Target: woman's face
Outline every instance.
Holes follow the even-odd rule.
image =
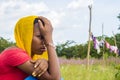
[[[46,52],[46,46],[45,48],[44,40],[40,32],[39,28],[38,23],[35,23],[34,26],[33,35],[31,49],[31,53],[34,54],[42,54],[45,50]]]

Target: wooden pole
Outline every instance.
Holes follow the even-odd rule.
[[[104,24],[102,24],[102,39],[104,39]],[[104,61],[104,44],[103,46],[103,63]]]
[[[116,39],[114,32],[112,31],[114,38],[114,45],[117,46]],[[116,54],[116,58],[118,56],[117,52]]]
[[[89,34],[88,45],[87,58],[87,69],[89,69],[89,65],[90,53],[90,38],[91,28],[92,16],[92,5],[89,5],[88,7],[90,12],[90,16],[89,25]]]
[[[105,48],[104,45],[105,47],[104,43],[103,45],[102,49],[103,47],[102,53],[103,51],[102,55],[103,59],[103,65],[106,65],[105,57],[104,52],[105,52]],[[104,24],[102,24],[102,39],[105,40],[104,37]]]

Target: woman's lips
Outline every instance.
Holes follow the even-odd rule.
[[[42,52],[46,51],[46,50],[45,46],[44,48],[40,48],[41,53]]]
[[[42,52],[46,51],[46,49],[41,49],[41,53]]]

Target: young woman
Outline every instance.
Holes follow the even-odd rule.
[[[20,19],[17,23],[15,27],[15,34],[16,46],[12,47],[10,47],[4,50],[0,55],[0,80],[24,80],[27,76],[31,75],[37,78],[39,79],[37,80],[60,80],[60,69],[58,59],[56,54],[55,47],[53,43],[52,35],[53,29],[51,23],[47,18],[40,16],[28,16]]]

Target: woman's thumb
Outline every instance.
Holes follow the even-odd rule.
[[[36,63],[36,61],[32,60],[29,61],[34,64]]]

